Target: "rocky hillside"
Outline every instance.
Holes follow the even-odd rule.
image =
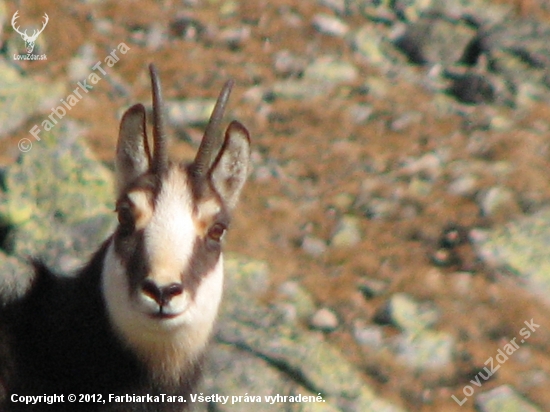
[[[550,201],[550,7],[545,1],[419,0],[343,0],[239,2],[230,0],[162,2],[68,1],[38,0],[32,8],[1,1],[0,149],[1,181],[0,204],[0,289],[7,298],[24,292],[29,275],[26,256],[40,256],[59,271],[70,274],[113,229],[112,160],[121,110],[136,102],[150,103],[147,63],[156,62],[164,84],[173,158],[189,158],[196,148],[217,91],[229,76],[237,81],[227,118],[238,118],[252,131],[254,168],[228,240],[227,291],[201,394],[229,396],[228,402],[197,397],[197,411],[550,411],[550,315],[550,282],[546,247],[549,241]],[[30,62],[18,58],[26,45],[9,24],[17,9],[22,27],[40,27],[45,12],[50,22],[37,40],[33,54],[47,58]]]

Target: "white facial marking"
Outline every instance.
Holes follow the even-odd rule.
[[[148,226],[145,230],[145,248],[148,254],[151,267],[151,278],[160,286],[182,281],[180,275],[185,273],[190,260],[197,233],[193,221],[193,204],[190,188],[184,175],[176,168],[171,168],[157,197],[154,213]]]
[[[135,229],[138,230],[144,229],[151,218],[153,211],[152,205],[149,196],[151,195],[141,190],[135,190],[128,193],[127,195],[129,199],[133,204],[137,213],[135,225]]]
[[[207,219],[214,216],[221,211],[221,207],[217,201],[213,199],[210,199],[206,201],[201,203],[198,208],[198,218],[201,219]]]

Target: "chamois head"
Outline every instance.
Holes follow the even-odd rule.
[[[156,69],[150,65],[153,95],[153,152],[150,151],[146,130],[146,112],[143,105],[137,104],[128,109],[121,120],[116,156],[117,199],[116,208],[119,223],[106,256],[102,277],[102,286],[108,312],[115,329],[126,343],[162,374],[179,363],[189,360],[198,354],[206,342],[216,315],[221,296],[223,277],[221,243],[248,172],[250,147],[248,131],[237,121],[230,122],[222,139],[218,130],[233,82],[229,80],[221,91],[194,161],[189,164],[169,161],[164,133],[161,90]]]

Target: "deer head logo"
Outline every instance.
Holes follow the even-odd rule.
[[[44,16],[45,20],[41,29],[39,30],[33,30],[33,35],[27,35],[27,30],[21,32],[17,26],[16,28],[16,21],[18,17],[18,11],[16,11],[13,17],[11,22],[12,26],[16,32],[20,34],[25,42],[27,53],[32,53],[34,48],[36,39],[46,26],[49,20],[48,16],[45,12]]]

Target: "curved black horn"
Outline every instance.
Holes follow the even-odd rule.
[[[222,144],[222,139],[218,130],[224,113],[225,107],[234,84],[234,80],[228,80],[223,87],[219,95],[205,131],[203,138],[193,164],[193,172],[196,177],[201,177],[207,172],[213,160]]]
[[[150,64],[149,67],[152,85],[153,99],[153,135],[154,147],[153,160],[151,168],[155,175],[167,167],[168,159],[166,145],[166,137],[164,131],[163,106],[163,102],[160,82],[157,70],[154,64]]]

